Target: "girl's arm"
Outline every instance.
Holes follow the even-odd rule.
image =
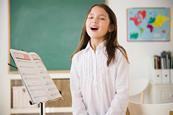
[[[88,115],[84,104],[83,102],[82,95],[80,91],[80,85],[79,87],[80,78],[77,72],[78,69],[75,67],[79,64],[76,63],[76,59],[74,58],[73,57],[72,62],[70,73],[70,84],[72,99],[72,105],[73,115]]]
[[[117,62],[117,69],[116,86],[116,92],[113,99],[111,103],[111,105],[109,109],[106,114],[107,115],[122,115],[127,112],[126,111],[128,103],[128,85],[129,69],[129,64],[125,58],[122,54],[123,53],[118,53],[121,54],[116,56],[119,56]]]

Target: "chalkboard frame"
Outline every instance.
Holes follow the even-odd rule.
[[[70,68],[67,69],[48,69],[49,72],[61,72],[59,73],[63,72],[64,73],[65,72],[66,73],[67,71],[68,73]],[[10,33],[9,38],[9,49],[12,48],[11,45],[12,40],[11,39],[11,30],[12,32],[11,27],[11,18],[9,18],[9,26],[10,30],[9,28]],[[11,6],[11,0],[8,0],[9,2],[8,1],[9,5],[9,17],[11,17],[11,10],[10,12]],[[82,22],[84,22],[84,20],[87,10],[86,11],[83,17],[83,21]],[[9,57],[9,62],[12,63],[11,58],[10,60],[10,55]],[[15,70],[11,68],[8,70],[13,71]],[[78,38],[78,41],[77,41],[75,46],[78,44],[79,38]],[[80,32],[79,30],[79,36],[77,37],[81,36],[80,35],[81,30]],[[81,26],[80,24],[82,30],[83,23],[82,24]],[[101,0],[99,1],[103,1],[103,2],[105,1]],[[23,49],[19,49],[19,50],[23,50]],[[69,58],[70,60],[70,56],[69,54]],[[40,56],[41,58],[43,57],[41,56]],[[98,1],[100,0],[95,0]],[[26,50],[24,49],[26,51],[28,50]],[[30,52],[29,50],[28,52]]]

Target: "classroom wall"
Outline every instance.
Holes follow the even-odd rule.
[[[131,66],[130,73],[130,77],[146,77],[151,78],[151,76],[153,68],[153,55],[155,54],[159,54],[163,50],[169,50],[173,51],[173,39],[173,23],[171,26],[171,41],[169,42],[127,42],[126,40],[127,36],[127,32],[126,13],[127,8],[138,7],[169,7],[171,8],[171,12],[173,12],[173,1],[171,0],[107,0],[108,4],[114,11],[117,16],[118,22],[118,35],[120,44],[122,44],[128,52]],[[9,30],[8,15],[9,17],[8,10],[8,0],[0,0],[0,114],[5,115],[9,115],[10,113],[10,104],[9,106],[10,100],[10,94],[9,96],[10,91],[10,87],[8,71],[8,64],[7,66],[8,58],[8,46]],[[173,16],[172,14],[172,18],[173,20]]]
[[[8,64],[7,66],[8,58],[8,39],[9,37],[8,28],[9,30],[8,25],[9,25],[8,20],[8,14],[9,16],[8,9],[8,0],[0,0],[0,114],[3,115],[9,115],[10,113],[10,94],[10,84],[8,74]]]
[[[168,50],[173,51],[173,24],[171,24],[171,33],[170,37],[171,41],[169,42],[127,42],[127,8],[142,7],[170,7],[171,9],[171,11],[169,12],[173,13],[173,0],[107,0],[108,4],[113,10],[115,13],[117,17],[118,25],[118,36],[120,44],[121,44],[124,46],[128,53],[130,62],[130,77],[144,77],[151,78],[153,73],[153,56],[154,54],[158,54],[158,55],[164,50]],[[172,17],[171,17],[173,20],[173,15],[171,13]]]

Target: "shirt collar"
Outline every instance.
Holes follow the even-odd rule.
[[[101,50],[105,48],[106,40],[102,41],[96,48],[96,52],[98,50]],[[86,51],[91,50],[93,50],[90,43],[92,41],[89,41],[85,49]]]

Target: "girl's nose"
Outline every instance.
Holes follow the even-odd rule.
[[[97,18],[93,18],[93,23],[97,23],[98,21],[98,19]]]

